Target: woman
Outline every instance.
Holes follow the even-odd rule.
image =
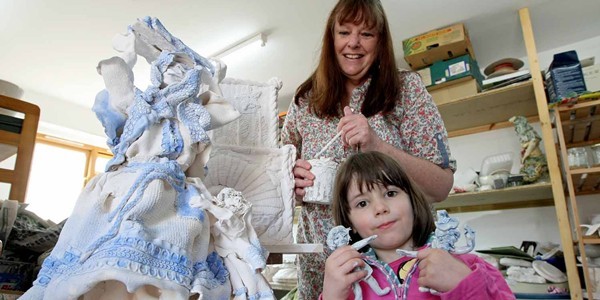
[[[347,156],[358,151],[378,151],[390,155],[400,163],[418,186],[424,187],[429,202],[443,201],[446,197],[453,183],[454,162],[450,158],[446,131],[438,111],[417,74],[412,72],[397,72],[391,36],[387,19],[379,0],[340,0],[329,15],[323,38],[319,64],[313,74],[297,89],[295,97],[288,111],[282,133],[282,143],[296,145],[300,157],[294,167],[296,194],[299,201],[304,195],[304,188],[313,184],[314,175],[307,160],[314,158],[324,145],[341,130],[342,136],[323,153],[323,157],[331,157],[338,163]],[[328,205],[303,203],[297,238],[299,243],[325,243],[327,232],[332,228],[331,213]],[[317,299],[322,286],[326,254],[321,254],[299,255],[299,299]]]

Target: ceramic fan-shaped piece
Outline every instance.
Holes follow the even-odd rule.
[[[311,172],[315,175],[314,184],[311,186],[305,188],[305,195],[303,199],[304,202],[322,204],[330,204],[332,196],[334,182],[338,164],[329,158],[320,158],[318,159],[307,160],[311,165]]]
[[[291,145],[286,145],[281,148],[254,148],[220,145],[214,145],[207,166],[208,170],[204,182],[212,194],[216,194],[226,186],[242,192],[244,197],[252,203],[252,217],[251,222],[261,242],[266,245],[288,244],[293,243],[292,231],[294,200],[294,179],[292,171],[296,154],[295,148]]]

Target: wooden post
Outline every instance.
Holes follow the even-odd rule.
[[[549,110],[538,60],[531,21],[528,8],[523,8],[519,10],[520,20],[532,78],[534,90],[542,132],[542,137],[546,154],[554,199],[557,219],[567,272],[569,288],[572,299],[582,299],[582,294],[580,282],[575,259],[572,234],[562,182],[562,178],[555,146],[549,114]]]

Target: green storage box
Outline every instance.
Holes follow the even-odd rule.
[[[430,66],[417,71],[421,76],[423,81],[427,87],[435,86],[438,85],[468,76],[475,78],[480,86],[484,77],[481,73],[477,63],[469,54],[442,61],[437,61]]]

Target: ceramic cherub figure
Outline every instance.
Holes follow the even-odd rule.
[[[529,183],[533,183],[548,176],[548,168],[545,155],[541,151],[539,145],[541,138],[539,135],[528,122],[526,118],[522,116],[513,116],[508,120],[513,123],[521,145],[521,162],[522,166],[520,170],[520,173],[524,174],[524,182]]]
[[[211,231],[215,250],[223,259],[228,270],[233,292],[233,300],[255,299],[274,300],[275,298],[272,290],[260,271],[266,267],[266,254],[259,241],[255,231],[251,224],[251,211],[252,203],[246,200],[241,192],[225,187],[213,199],[211,205],[203,202],[197,204],[207,210],[216,220],[211,227]]]
[[[350,228],[346,228],[340,225],[331,229],[327,237],[327,245],[329,249],[333,251],[340,247],[349,244],[350,240]],[[374,277],[372,277],[372,268],[367,264],[361,268],[368,272],[366,277],[363,279],[376,294],[380,296],[388,294],[390,292],[390,288],[381,289],[381,288]],[[376,238],[376,236],[372,236],[359,241],[353,244],[352,247],[357,250],[367,245],[371,241]],[[362,300],[362,289],[357,281],[353,286],[354,300]]]

